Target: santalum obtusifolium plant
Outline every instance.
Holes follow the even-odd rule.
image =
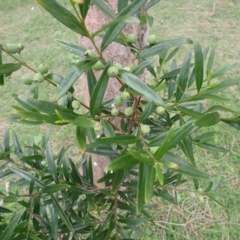
[[[54,0],[37,0],[51,15],[71,30],[90,39],[94,44],[96,35],[103,37],[102,45],[95,50],[57,40],[63,48],[80,57],[80,62],[75,64],[64,77],[54,73],[48,73],[47,67],[42,64],[35,70],[22,59],[22,52],[27,51],[22,44],[2,44],[0,48],[0,84],[4,85],[4,78],[23,67],[33,70],[33,77],[25,76],[21,79],[24,84],[28,85],[34,97],[15,96],[16,102],[11,119],[28,124],[53,124],[59,126],[69,124],[76,129],[76,140],[82,160],[76,164],[66,153],[67,146],[61,149],[58,154],[54,154],[47,136],[37,146],[32,138],[27,146],[21,147],[16,133],[12,132],[12,142],[7,129],[1,148],[1,157],[0,176],[2,180],[11,175],[17,176],[16,192],[0,193],[4,204],[0,209],[0,239],[131,239],[133,232],[140,232],[139,227],[147,220],[151,220],[147,208],[154,196],[172,203],[178,203],[177,188],[191,178],[197,191],[200,181],[207,186],[202,193],[215,201],[212,187],[218,179],[214,179],[206,173],[197,170],[197,161],[194,156],[193,146],[223,152],[228,150],[208,143],[209,138],[215,133],[202,133],[201,129],[223,122],[239,130],[240,120],[236,112],[219,104],[206,108],[203,102],[209,99],[224,101],[217,93],[240,82],[240,78],[218,80],[232,65],[226,66],[215,71],[212,68],[216,49],[202,49],[200,43],[186,38],[160,41],[152,34],[143,48],[136,47],[134,35],[125,36],[122,30],[126,23],[144,24],[147,20],[150,24],[153,19],[144,12],[159,1],[151,1],[141,0],[125,1],[126,5],[119,4],[119,14],[115,16],[103,1],[91,1],[112,20],[95,34],[90,35],[84,21],[89,8],[90,0],[86,0],[82,3],[70,1],[74,14],[69,11]],[[102,52],[112,41],[122,45],[131,50],[134,63],[134,68],[121,65],[103,57]],[[91,157],[92,153],[106,156],[110,161],[103,176],[97,183],[105,183],[104,189],[95,183]],[[79,96],[75,94],[73,85],[83,73],[86,73],[89,87],[90,103],[82,103]],[[56,87],[57,102],[38,100],[38,93],[44,80]],[[118,96],[112,99],[102,100],[110,79],[115,77],[121,85]],[[183,44],[187,44],[189,49],[179,67],[174,57]],[[14,58],[14,63],[4,63],[2,57],[6,54]],[[145,72],[150,83],[141,81],[139,76]],[[99,80],[94,77],[95,71],[102,71]],[[230,118],[224,118],[224,111],[234,115]],[[115,119],[119,119],[120,125],[116,125]]]

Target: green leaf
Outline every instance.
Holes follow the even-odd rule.
[[[52,184],[54,185],[49,185],[43,188],[42,191],[44,193],[53,193],[64,190],[70,188],[70,185],[64,184]]]
[[[184,93],[186,89],[189,76],[190,69],[191,55],[191,51],[188,51],[187,54],[186,54],[181,68],[177,82],[176,99],[177,103],[179,101],[184,94]]]
[[[118,35],[124,27],[125,25],[125,23],[119,23],[119,24],[109,27],[105,34],[104,34],[101,46],[101,50],[104,50],[109,44],[113,42],[113,41]],[[119,13],[117,18],[121,18],[123,16],[132,16],[145,4],[147,0],[133,0],[130,4]]]
[[[121,187],[123,177],[124,175],[124,171],[122,170],[118,170],[115,174],[112,184],[112,188],[111,191],[114,192],[119,188],[120,185]]]
[[[151,0],[151,2],[150,0],[145,8],[145,10],[148,10],[149,9],[156,4],[160,2],[160,0]]]
[[[96,114],[100,113],[102,106],[102,102],[105,92],[106,89],[108,84],[109,78],[108,74],[107,73],[109,65],[108,63],[104,70],[93,90],[90,100],[90,109],[91,115],[94,117]]]
[[[117,170],[122,169],[129,168],[137,164],[138,163],[140,162],[138,161],[133,157],[129,154],[125,154],[123,155],[122,155],[116,159],[112,161],[106,166],[105,171]]]
[[[81,75],[83,72],[83,70],[80,70],[78,67],[74,66],[69,70],[67,74],[61,82],[60,86],[59,87],[56,96],[57,100],[58,99],[64,95],[72,86],[78,79]]]
[[[78,4],[81,15],[82,18],[85,19],[87,15],[87,13],[89,9],[91,2],[91,0],[84,0],[82,4]]]
[[[83,115],[80,115],[74,119],[73,124],[79,127],[86,128],[93,128],[99,123],[95,121],[91,118]]]
[[[145,189],[145,183],[144,185],[145,179],[144,164],[142,163],[139,164],[138,174],[138,178],[137,193],[137,207],[136,212],[138,216],[141,212],[142,212],[144,203]]]
[[[114,13],[111,10],[105,2],[101,0],[92,0],[92,1],[96,7],[102,11],[105,15],[111,19],[114,19],[115,17]]]
[[[19,70],[21,68],[21,64],[17,63],[8,63],[0,65],[0,75],[6,75],[10,74],[15,71]],[[1,85],[3,85],[2,83]]]
[[[211,126],[217,124],[220,120],[220,116],[218,112],[210,112],[212,113],[208,113],[201,116],[196,120],[194,124],[196,125],[194,126],[205,127]]]
[[[97,143],[110,145],[113,144],[122,145],[133,144],[139,141],[140,139],[138,137],[134,136],[130,136],[120,135],[121,136],[106,137],[96,138],[95,141]]]
[[[226,107],[219,105],[215,105],[209,108],[209,109],[204,112],[204,114],[215,111],[220,111],[227,112],[238,113],[236,111],[229,108],[230,107]]]
[[[130,155],[136,159],[136,161],[147,164],[149,164],[153,163],[154,159],[154,158],[147,154],[145,153],[147,152],[142,152],[138,150],[135,150],[131,148],[128,148],[128,151]]]
[[[104,119],[102,121],[103,130],[106,137],[111,137],[115,136],[115,132],[112,126],[109,122]]]
[[[154,164],[146,164],[145,167],[146,174],[145,181],[145,203],[149,203],[153,195],[154,188],[155,176],[155,169],[153,165]]]
[[[211,74],[211,79],[219,77],[223,75],[228,71],[235,67],[236,65],[236,63],[231,63],[233,64],[227,64],[223,66]]]
[[[145,108],[141,116],[140,121],[143,122],[151,115],[149,114],[152,114],[154,107],[155,109],[155,104],[152,102],[148,102],[148,103]]]
[[[55,18],[64,25],[77,33],[83,36],[88,36],[88,34],[85,29],[84,27],[74,15],[69,11],[58,3],[57,1],[53,0],[37,0],[38,4],[39,4]]]
[[[0,206],[0,213],[11,213],[12,211],[4,207]]]
[[[226,153],[229,152],[229,149],[228,149],[221,147],[216,146],[211,144],[205,143],[197,143],[199,142],[196,143],[194,144],[202,148],[213,151]]]
[[[134,74],[127,72],[123,72],[121,76],[121,80],[130,87],[134,90],[142,94],[147,100],[152,101],[157,104],[160,105],[164,105],[164,103],[159,95],[156,93],[143,82],[136,76]]]
[[[68,218],[64,212],[56,199],[52,193],[51,195],[52,203],[56,211],[59,216],[70,232],[74,232],[73,226],[72,225]]]
[[[3,74],[0,74],[0,86],[3,86],[4,84],[4,78]],[[2,64],[2,46],[0,43],[0,67]]]
[[[83,47],[76,44],[68,43],[62,40],[59,40],[58,39],[54,40],[55,42],[68,51],[75,55],[82,57],[84,57],[84,55],[87,49]]]
[[[86,71],[87,77],[88,86],[89,96],[90,96],[92,95],[94,88],[97,83],[96,77],[95,76],[92,70],[93,69],[89,69]]]
[[[133,74],[137,75],[143,72],[144,69],[150,65],[156,60],[152,59],[148,59],[150,60],[146,60],[140,63],[132,72]]]
[[[18,175],[19,175],[26,180],[30,182],[33,180],[35,181],[35,185],[36,185],[41,188],[45,187],[44,186],[36,177],[29,173],[21,169],[18,169],[14,167],[10,167],[10,170]]]
[[[24,212],[24,210],[20,210],[17,214],[14,215],[3,232],[1,233],[0,238],[2,240],[7,240],[12,239],[13,235],[13,233],[15,230],[20,221],[20,219],[21,219]]]
[[[91,60],[84,60],[80,62],[75,64],[75,65],[79,70],[84,71],[85,71],[91,68],[98,60],[99,59],[95,58]]]
[[[160,44],[158,45],[154,45],[150,47],[145,49],[138,53],[137,57],[138,59],[142,59],[158,55],[160,54],[160,55],[166,52],[170,47],[170,45],[164,44]]]
[[[160,164],[158,163],[156,163],[155,166],[155,168],[158,180],[160,184],[160,185],[164,185],[164,180],[163,171]]]
[[[118,1],[118,12],[121,12],[128,4],[128,0],[120,0],[122,1]]]
[[[169,130],[166,136],[162,145],[160,146],[155,155],[158,161],[161,161],[161,159],[163,156],[169,149],[171,145],[173,137],[174,137],[174,127],[172,126]]]
[[[50,207],[51,220],[50,225],[51,223],[51,237],[54,239],[58,239],[58,215],[55,210],[53,206]]]
[[[201,46],[199,42],[197,41],[195,42],[194,43],[194,47],[195,65],[195,74],[196,84],[198,92],[199,92],[202,86],[203,80],[204,70],[203,55]]]
[[[10,142],[9,135],[9,131],[7,128],[4,135],[4,152],[9,154],[5,155],[8,157],[10,157],[10,153],[9,155],[10,149]]]
[[[76,127],[76,136],[79,149],[80,149],[81,153],[84,153],[86,150],[87,145],[86,140],[86,134],[87,136],[86,128],[80,127]]]
[[[211,78],[211,70],[213,65],[215,53],[215,47],[213,47],[210,54],[206,68],[206,74],[209,79]]]
[[[48,142],[46,146],[46,158],[48,165],[49,172],[50,172],[53,179],[57,184],[58,182],[58,180],[57,171],[52,150],[50,142]]]

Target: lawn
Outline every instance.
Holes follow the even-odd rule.
[[[149,210],[155,222],[155,226],[151,223],[145,224],[142,230],[148,235],[141,238],[138,234],[132,237],[136,239],[150,239],[179,240],[192,239],[235,240],[240,239],[240,183],[239,179],[240,171],[240,132],[234,129],[230,129],[223,125],[213,128],[217,133],[216,137],[211,140],[214,144],[230,149],[229,153],[217,153],[195,148],[198,167],[217,179],[215,198],[226,207],[221,206],[205,196],[201,191],[196,192],[192,191],[191,183],[183,186],[178,195],[179,205],[171,205],[161,200],[154,199]],[[216,69],[227,63],[236,63],[236,67],[227,74],[228,77],[240,77],[240,51],[239,32],[240,16],[239,12],[240,4],[237,0],[218,0],[214,1],[204,0],[200,1],[196,0],[162,0],[153,10],[151,14],[155,17],[154,24],[151,29],[151,33],[156,35],[158,39],[172,39],[182,37],[187,37],[194,40],[199,40],[204,48],[216,46],[216,58],[215,65]],[[32,0],[20,0],[15,2],[11,1],[0,1],[0,31],[2,44],[20,42],[24,44],[26,48],[23,52],[23,59],[35,68],[41,63],[47,64],[52,72],[64,74],[68,68],[73,55],[64,51],[60,51],[60,47],[55,43],[53,39],[61,39],[68,42],[77,43],[78,37],[55,20]],[[12,75],[6,82],[5,86],[0,88],[1,100],[1,115],[0,136],[2,137],[6,128],[10,128],[17,132],[24,146],[34,131],[36,141],[50,131],[52,142],[58,141],[59,145],[69,144],[74,136],[69,127],[56,128],[45,125],[41,126],[30,126],[11,123],[7,118],[11,112],[11,105],[15,103],[11,94],[15,93],[31,96],[28,88],[20,83],[20,76],[30,73],[23,68],[18,72]],[[240,103],[239,99],[240,85],[229,90],[220,94],[231,99],[225,105],[240,112]],[[52,99],[54,94],[54,88],[49,88],[47,84],[43,84],[40,93],[42,99]],[[181,53],[177,58],[181,65],[182,58]],[[70,150],[75,153],[74,146]],[[203,182],[202,189],[206,187]],[[10,59],[4,58],[6,62]],[[62,0],[63,4],[67,2]]]

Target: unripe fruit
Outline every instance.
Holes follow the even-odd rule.
[[[71,104],[74,109],[77,109],[81,106],[80,105],[79,101],[75,100],[74,101],[73,100]]]
[[[85,115],[85,109],[83,108],[77,108],[79,109],[74,109],[74,112],[80,115]]]
[[[93,70],[98,71],[102,70],[104,67],[103,63],[101,61],[97,61],[97,63],[95,63],[92,67]]]
[[[100,132],[101,132],[103,128],[102,129],[102,124],[100,123],[98,123],[94,128],[95,131]]]
[[[122,96],[116,96],[114,99],[114,104],[117,106],[122,106],[123,105],[123,101],[121,97]]]
[[[143,135],[148,134],[150,133],[150,127],[147,125],[141,125],[141,130],[142,134],[145,134]]]
[[[8,44],[7,46],[6,44],[6,49],[8,53],[13,54],[20,52],[19,51],[18,46],[15,44]]]
[[[58,105],[65,107],[69,104],[68,103],[67,96],[64,96],[62,97],[57,101]]]
[[[47,65],[46,67],[44,64],[40,64],[38,67],[38,72],[40,72],[42,74],[46,74],[48,71]]]
[[[22,76],[21,80],[23,83],[27,85],[31,85],[33,81],[32,80],[30,77],[25,77],[27,76],[23,77]]]
[[[151,45],[156,43],[156,36],[154,35],[149,35],[149,38],[148,36],[147,42]]]
[[[164,113],[165,112],[165,108],[161,106],[158,106],[156,109],[156,113],[160,115]]]
[[[24,45],[22,43],[18,43],[17,46],[18,50],[21,51],[24,49]]]
[[[131,68],[127,66],[128,67],[124,67],[123,70],[130,72],[131,72]]]
[[[119,110],[117,108],[113,108],[111,111],[111,115],[113,116],[117,116],[119,114]]]
[[[127,92],[125,91],[121,93],[121,98],[124,100],[128,100],[130,98],[130,94]]]
[[[32,84],[31,86],[30,84],[29,91],[34,94],[38,86],[36,84]]]
[[[87,50],[84,55],[86,58],[86,59],[90,59],[88,60],[95,58],[96,58],[96,56],[95,52],[91,50]]]
[[[155,154],[157,151],[159,147],[150,147],[150,149],[149,149],[152,154]]]
[[[121,64],[119,63],[115,63],[114,66],[115,67],[119,70],[122,70],[123,68]]]
[[[136,37],[134,34],[129,34],[127,38],[127,42],[134,44],[132,43],[136,43],[137,38]]]
[[[115,67],[113,66],[109,68],[107,72],[108,76],[111,77],[117,77],[119,73],[118,69]]]
[[[132,107],[128,107],[124,110],[124,114],[127,116],[131,116],[133,113],[133,108]]]
[[[42,162],[41,160],[41,164],[44,166],[47,166],[48,165],[46,161],[44,160]]]
[[[33,77],[33,80],[37,82],[39,82],[39,83],[44,81],[44,76],[39,72],[37,73],[35,73]]]

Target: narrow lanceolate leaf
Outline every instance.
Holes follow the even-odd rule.
[[[74,232],[73,226],[72,225],[68,218],[62,209],[58,202],[54,196],[54,195],[51,194],[51,197],[53,205],[56,211],[59,216],[70,232]]]
[[[164,103],[159,95],[156,93],[143,82],[135,75],[131,73],[127,72],[123,72],[121,76],[121,80],[130,87],[136,91],[143,95],[143,97],[150,101],[151,101],[159,105],[164,105]]]
[[[86,140],[87,131],[86,128],[80,127],[76,127],[76,133],[77,143],[79,148],[82,154],[83,153],[85,152],[87,147]]]
[[[13,235],[13,233],[15,230],[17,226],[20,222],[20,220],[24,212],[24,210],[19,211],[17,214],[15,214],[8,224],[4,231],[1,233],[0,238],[2,240],[7,240],[12,239]]]
[[[86,16],[90,6],[91,0],[84,0],[82,4],[78,4],[81,15],[81,16],[84,20]]]
[[[88,35],[85,29],[82,24],[80,24],[79,20],[69,11],[58,3],[57,1],[53,0],[37,0],[38,4],[39,4],[46,10],[55,18],[64,25],[77,33],[81,35],[86,36]]]
[[[106,137],[111,137],[115,136],[115,132],[111,124],[107,121],[103,119],[102,122],[103,130]]]
[[[139,164],[138,177],[137,194],[137,207],[136,212],[138,216],[141,212],[142,212],[144,203],[145,188],[145,184],[144,183],[146,179],[145,180],[144,164],[142,163]]]
[[[118,12],[120,12],[127,6],[128,2],[128,0],[120,0],[122,1],[118,1]]]
[[[153,165],[154,164],[147,164],[149,165],[145,165],[146,170],[145,187],[145,203],[149,203],[152,197],[154,189],[155,175],[155,169]]]
[[[133,157],[139,162],[146,163],[144,164],[149,164],[153,163],[154,159],[154,158],[149,155],[145,152],[140,152],[139,150],[135,150],[131,148],[128,148],[128,150],[129,154]]]
[[[178,102],[184,94],[185,91],[187,86],[189,75],[190,69],[191,55],[191,51],[188,51],[186,55],[185,56],[182,66],[181,70],[180,71],[177,83],[176,97],[176,101]]]
[[[42,191],[44,193],[52,193],[64,190],[70,188],[70,185],[64,184],[56,184],[52,185],[49,185],[43,188]]]
[[[218,112],[210,112],[212,113],[208,113],[203,115],[196,120],[194,124],[196,125],[194,126],[205,127],[211,126],[217,124],[220,120],[220,116]]]
[[[148,59],[150,60],[146,60],[140,63],[132,72],[133,74],[137,75],[143,72],[145,68],[152,64],[155,60],[153,59]]]
[[[46,158],[48,165],[49,172],[50,172],[53,179],[56,183],[58,183],[58,179],[56,166],[55,164],[54,157],[52,152],[52,148],[51,147],[50,142],[48,142],[46,148]]]
[[[202,86],[203,80],[204,70],[203,55],[201,46],[199,42],[197,41],[195,42],[194,43],[194,47],[195,65],[195,75],[197,90],[199,92]]]
[[[155,155],[157,160],[160,161],[163,156],[169,149],[171,145],[172,140],[174,136],[174,127],[172,126],[169,131],[165,138],[163,143],[159,149],[157,151]]]
[[[211,80],[211,70],[213,65],[215,53],[215,47],[213,47],[210,53],[210,54],[206,68],[206,74],[209,80],[210,78]]]
[[[158,44],[160,45],[155,45],[145,49],[138,54],[137,57],[137,58],[141,59],[150,57],[158,55],[166,52],[170,47],[170,45],[164,44]]]
[[[95,76],[92,70],[93,69],[89,69],[86,71],[88,86],[89,96],[91,96],[93,92],[94,88],[97,83],[97,81]]]
[[[59,87],[56,96],[57,100],[58,99],[64,95],[72,86],[77,80],[81,75],[84,72],[77,67],[75,66],[69,70],[67,74],[61,82],[60,86]]]
[[[84,57],[84,55],[86,51],[87,50],[83,47],[76,44],[68,43],[64,41],[56,39],[55,42],[68,51],[75,55],[82,57]]]
[[[8,63],[0,65],[0,75],[10,74],[15,71],[16,71],[21,68],[21,64],[15,63]]]
[[[119,23],[119,24],[109,27],[104,36],[102,42],[101,49],[104,50],[108,45],[114,41],[114,40],[125,26],[125,23]],[[133,0],[132,3],[131,3],[118,14],[118,18],[120,18],[123,16],[131,16],[135,14],[146,2],[148,0]]]
[[[161,186],[162,185],[164,184],[164,180],[163,171],[160,164],[158,163],[156,163],[155,166],[156,173],[158,180]]]
[[[92,0],[93,4],[99,9],[108,17],[111,19],[114,19],[115,17],[114,13],[111,10],[106,3],[102,0]]]
[[[218,77],[222,76],[223,75],[228,71],[235,67],[236,65],[236,63],[233,63],[225,65],[218,69],[214,72],[212,73],[211,77],[212,79]]]
[[[86,128],[93,128],[99,123],[93,120],[93,119],[86,116],[81,115],[77,117],[76,117],[73,122],[73,124],[79,127]]]
[[[112,161],[106,166],[105,171],[117,170],[127,168],[129,168],[137,164],[138,163],[140,162],[138,161],[133,157],[129,154],[125,154]]]
[[[4,78],[3,74],[0,74],[0,86],[3,86],[4,84]],[[0,43],[0,67],[2,64],[2,46]]]
[[[28,172],[24,171],[25,170],[14,168],[16,167],[11,167],[10,170],[18,175],[19,175],[26,180],[30,182],[33,180],[35,181],[35,185],[41,188],[45,187],[44,186],[37,178]]]
[[[101,111],[102,106],[102,102],[105,92],[106,89],[108,84],[109,78],[108,74],[107,73],[108,68],[109,64],[105,67],[105,68],[101,76],[97,82],[97,83],[95,86],[90,99],[90,111],[93,117]]]
[[[10,156],[9,151],[10,153],[10,142],[9,135],[9,131],[8,128],[5,132],[4,137],[4,152],[8,154],[5,156],[9,157]]]
[[[96,143],[105,144],[109,145],[114,144],[120,145],[133,144],[139,141],[140,139],[138,137],[134,136],[127,136],[123,135],[121,136],[105,137],[97,138],[95,141]]]

